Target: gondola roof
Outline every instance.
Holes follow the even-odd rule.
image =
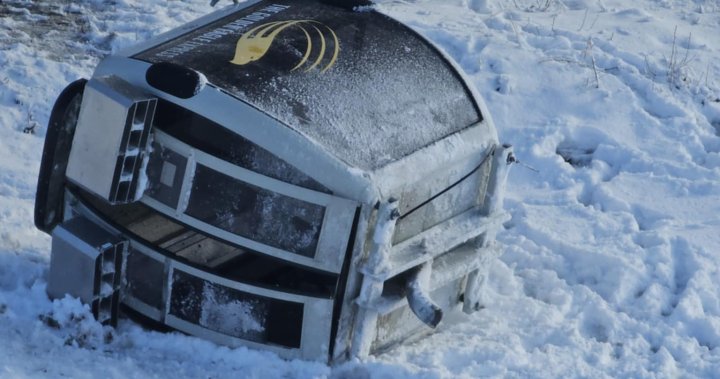
[[[484,118],[470,90],[448,60],[421,36],[391,18],[369,9],[348,9],[314,1],[276,1],[270,5],[264,2],[241,9],[170,40],[135,54],[133,58],[151,63],[170,62],[202,73],[211,84],[274,118],[313,141],[350,166],[366,171],[374,171],[413,153],[437,141],[480,122]]]

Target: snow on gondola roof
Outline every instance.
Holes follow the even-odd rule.
[[[202,72],[210,82],[280,121],[319,144],[345,163],[363,170],[373,171],[482,120],[482,115],[469,90],[449,63],[424,39],[403,25],[377,12],[353,11],[312,1],[279,1],[271,5],[255,5],[232,13],[200,28],[135,55],[139,59],[153,63],[170,62]]]

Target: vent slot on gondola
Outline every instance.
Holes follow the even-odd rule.
[[[67,169],[67,178],[113,204],[122,204],[132,202],[140,198],[144,190],[142,167],[145,159],[148,139],[157,103],[156,99],[139,91],[123,80],[113,77],[90,80],[86,87],[80,114]],[[112,176],[104,174],[111,171]]]

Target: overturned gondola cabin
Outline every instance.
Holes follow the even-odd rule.
[[[369,8],[350,9],[312,1],[250,1],[217,12],[101,62],[90,80],[74,82],[61,94],[53,110],[44,149],[36,203],[36,226],[52,235],[52,252],[47,291],[54,299],[71,293],[89,304],[99,321],[115,323],[120,309],[189,334],[231,346],[241,345],[271,350],[284,357],[336,362],[381,351],[407,339],[431,331],[449,311],[475,311],[481,307],[481,289],[489,261],[500,251],[493,242],[495,232],[507,218],[502,209],[502,190],[511,155],[509,146],[499,146],[496,132],[484,105],[453,64],[435,46],[402,24]]]

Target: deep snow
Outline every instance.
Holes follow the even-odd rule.
[[[2,0],[0,10],[0,378],[115,378],[334,377],[338,378],[395,377],[720,377],[720,166],[720,3],[716,0],[526,0],[380,1],[377,8],[407,22],[443,47],[462,66],[485,99],[504,142],[513,143],[521,163],[510,174],[506,206],[513,216],[498,237],[506,246],[504,255],[491,266],[486,310],[444,321],[433,336],[376,357],[332,367],[313,362],[285,361],[270,353],[221,347],[189,336],[145,331],[126,320],[115,331],[98,325],[76,299],[49,302],[45,294],[50,238],[35,229],[32,222],[34,195],[45,128],[53,100],[68,82],[89,75],[100,57],[211,11],[206,1],[87,0],[71,3]]]

